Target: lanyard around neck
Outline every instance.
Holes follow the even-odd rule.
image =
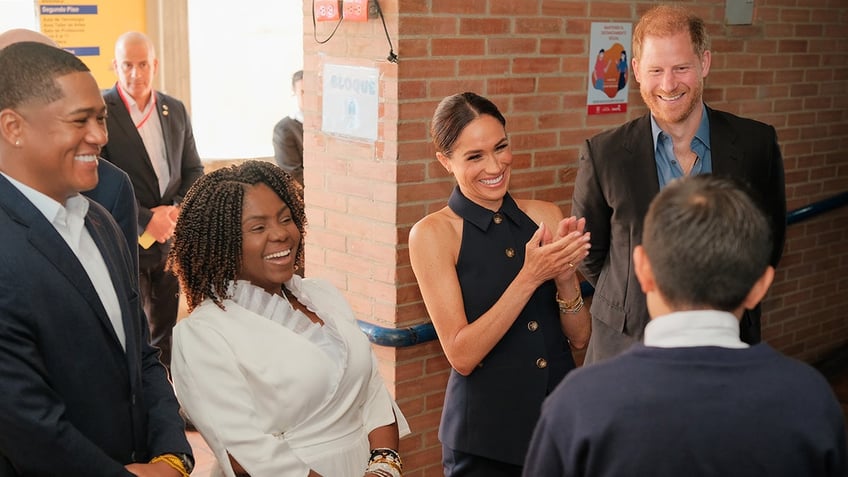
[[[147,112],[144,116],[138,123],[134,123],[137,129],[141,129],[148,120],[156,108],[156,95],[151,91],[151,104]],[[119,83],[117,89],[119,94],[127,110],[127,111],[131,113],[131,106],[125,95],[122,88]]]

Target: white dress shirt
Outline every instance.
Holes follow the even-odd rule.
[[[132,121],[136,126],[157,176],[160,193],[163,196],[170,180],[170,172],[161,124],[158,113],[155,109],[155,92],[151,92],[150,100],[142,111],[135,100],[127,94],[122,95],[126,102]],[[143,121],[142,127],[137,126]]]

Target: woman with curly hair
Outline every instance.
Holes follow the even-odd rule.
[[[408,433],[408,425],[383,384],[367,337],[359,330],[352,311],[339,290],[325,280],[305,279],[293,273],[303,262],[302,240],[307,222],[298,184],[281,168],[264,161],[249,161],[203,175],[191,188],[183,201],[167,266],[177,274],[191,313],[175,327],[172,369],[175,390],[186,414],[213,450],[220,468],[217,475],[236,476],[255,475],[351,477],[401,475],[401,463],[397,452],[399,435]]]

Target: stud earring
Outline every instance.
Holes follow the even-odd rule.
[[[20,147],[21,145],[21,141],[22,140],[18,139],[15,141],[15,145],[16,147]]]

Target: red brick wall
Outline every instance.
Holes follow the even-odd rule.
[[[306,196],[310,227],[307,239],[308,274],[329,278],[344,290],[361,319],[391,327],[403,327],[428,321],[410,268],[406,244],[409,228],[422,216],[444,206],[453,182],[435,161],[428,134],[429,120],[439,99],[468,89],[492,98],[505,114],[516,160],[511,189],[516,196],[553,200],[569,212],[578,147],[586,137],[646,113],[633,80],[627,113],[587,117],[585,110],[590,25],[593,21],[634,22],[651,4],[620,1],[500,0],[380,0],[399,64],[386,62],[389,47],[379,19],[359,24],[343,23],[333,38],[321,45],[312,40],[314,31],[320,40],[330,35],[331,24],[312,25],[311,1],[304,0],[306,115]],[[706,19],[713,37],[713,65],[705,87],[709,105],[775,125],[784,155],[790,211],[848,189],[848,4],[823,0],[759,0],[755,5],[753,26],[724,26],[724,0],[685,2]],[[848,305],[848,210],[842,210],[790,227],[785,256],[765,305],[764,338],[788,354],[813,362],[848,340],[848,328],[843,311]],[[410,477],[441,475],[437,430],[448,366],[436,341],[409,348],[377,348],[383,373],[415,431],[401,445]],[[379,138],[374,144],[348,141],[321,133],[321,70],[325,63],[374,67],[380,70]]]

